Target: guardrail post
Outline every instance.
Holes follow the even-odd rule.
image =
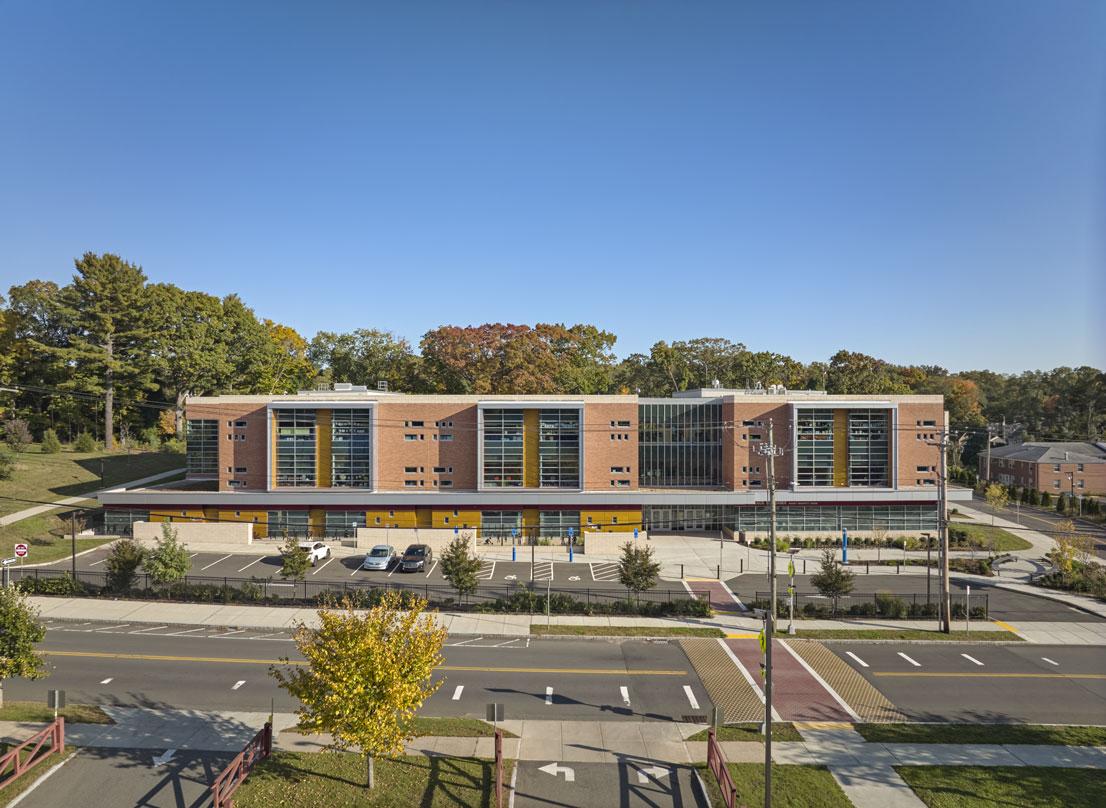
[[[56,732],[55,745],[59,753],[64,753],[65,749],[65,721],[64,716],[59,716],[56,720]]]

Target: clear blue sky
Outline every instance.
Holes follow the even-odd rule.
[[[0,287],[37,277],[67,280],[74,257],[87,250],[120,252],[156,279],[217,294],[237,292],[260,314],[292,325],[309,337],[320,329],[386,328],[412,339],[442,323],[585,321],[618,333],[618,354],[647,350],[654,341],[717,335],[810,361],[847,347],[896,361],[1011,370],[1106,361],[1106,4],[1099,0],[890,2],[656,2],[652,0],[528,0],[423,3],[67,2],[0,1]]]

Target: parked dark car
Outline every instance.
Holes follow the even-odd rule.
[[[424,569],[431,563],[433,555],[432,549],[427,544],[413,544],[406,549],[402,557],[400,565],[400,570],[404,572],[419,571]]]

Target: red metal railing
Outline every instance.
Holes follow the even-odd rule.
[[[707,751],[707,760],[709,768],[717,780],[726,808],[735,808],[737,801],[736,789],[726,764],[725,757],[717,740],[714,728],[710,728],[708,732]]]
[[[54,752],[64,752],[64,717],[58,717],[55,721],[22,743],[0,756],[0,790],[13,782],[30,769]]]
[[[263,728],[248,742],[246,746],[217,777],[211,788],[213,799],[213,808],[234,808],[232,796],[256,764],[270,756],[272,749],[272,724],[267,722]]]
[[[496,775],[495,788],[495,794],[496,808],[503,808],[503,781],[504,777],[503,754],[502,746],[503,740],[503,731],[496,729],[494,734],[495,762]]]

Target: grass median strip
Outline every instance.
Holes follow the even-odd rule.
[[[6,701],[0,709],[0,721],[9,721],[35,723],[51,723],[54,718],[54,711],[43,703],[22,701]],[[63,716],[68,723],[111,724],[113,720],[96,705],[78,704],[71,704],[59,711],[59,715]]]
[[[855,729],[866,741],[882,743],[939,744],[1011,744],[1089,746],[1106,746],[1106,726],[1068,726],[1005,724],[905,724],[856,724]]]
[[[800,624],[797,635],[801,638],[831,640],[839,639],[846,640],[920,640],[966,642],[1022,642],[1023,638],[1011,632],[987,630],[973,631],[956,630],[946,634],[937,630],[915,629],[803,629]]]
[[[531,625],[531,635],[542,636],[603,636],[626,637],[698,637],[717,638],[725,636],[721,629],[706,627],[656,627],[634,626],[597,626],[575,625]]]
[[[459,717],[440,717],[420,716],[415,717],[412,728],[415,737],[494,737],[494,730],[492,725],[478,719]],[[514,738],[519,736],[505,730],[501,730],[505,738]],[[298,727],[292,727],[282,731],[295,733],[303,731]]]
[[[267,808],[278,805],[288,808],[314,808],[318,806],[342,806],[346,808],[406,808],[413,805],[425,808],[443,808],[447,806],[494,806],[495,763],[490,760],[433,756],[382,758],[375,761],[376,785],[371,792],[365,789],[365,761],[360,755],[352,753],[297,753],[277,751],[255,769],[233,797],[238,808]],[[504,777],[509,783],[514,761],[504,760]]]
[[[994,808],[998,806],[1032,806],[1036,808],[1100,808],[1106,804],[1106,778],[1100,770],[1068,768],[1020,767],[915,766],[900,766],[895,769],[922,801],[930,808]]]
[[[772,803],[775,808],[852,808],[852,804],[827,769],[820,766],[782,765],[772,764]],[[737,804],[744,806],[764,805],[764,765],[757,763],[728,763],[727,767],[733,779],[737,792]],[[705,764],[699,764],[700,775],[709,792],[711,805],[724,805],[716,779]]]
[[[760,724],[753,722],[724,725],[718,728],[716,738],[720,741],[734,741],[763,742],[764,738]],[[772,737],[773,741],[800,742],[804,739],[793,724],[788,722],[773,722]],[[707,741],[709,731],[705,729],[686,739],[690,741]]]

